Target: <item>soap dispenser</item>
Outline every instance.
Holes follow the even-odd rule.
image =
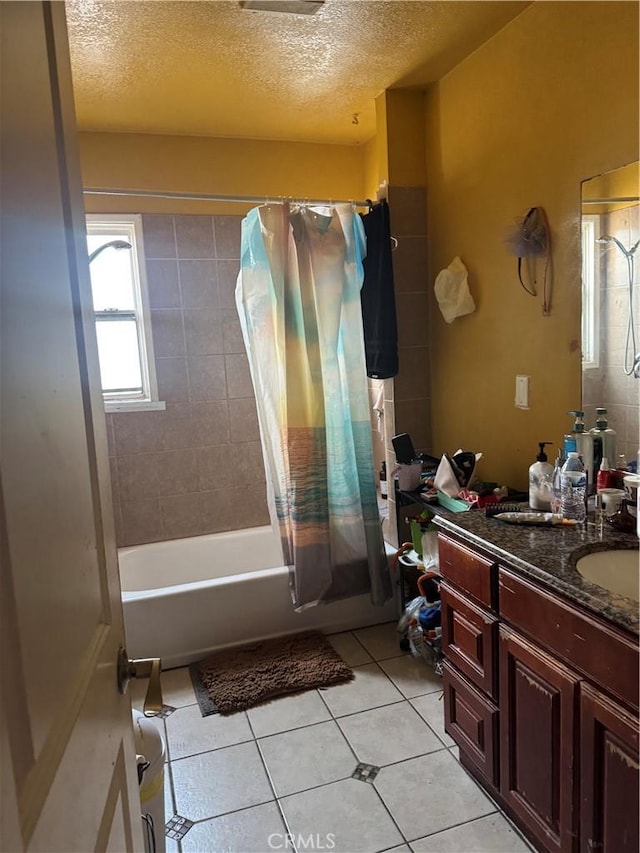
[[[533,510],[549,511],[551,507],[552,488],[553,482],[554,468],[548,461],[547,455],[544,450],[546,445],[553,442],[539,442],[539,451],[537,455],[536,460],[529,468],[529,505]]]

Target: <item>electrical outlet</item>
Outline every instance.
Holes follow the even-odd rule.
[[[529,409],[529,376],[517,375],[516,377],[515,392],[515,407],[522,409]]]

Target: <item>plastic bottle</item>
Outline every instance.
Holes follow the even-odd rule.
[[[386,467],[386,461],[382,460],[381,467],[379,475],[380,489],[380,494],[381,498],[386,499],[388,498],[388,489]]]
[[[561,509],[563,518],[572,519],[578,522],[585,522],[586,516],[587,480],[585,468],[577,451],[571,451],[562,467],[561,482]]]
[[[608,426],[607,413],[607,409],[599,407],[596,410],[596,425],[590,431],[593,441],[594,469],[598,470],[602,458],[605,457],[612,461],[616,459],[616,442],[617,436],[615,430]]]
[[[552,479],[552,491],[550,508],[552,513],[557,514],[561,514],[561,481],[562,467],[565,461],[561,451],[559,448],[554,465]]]
[[[593,438],[590,432],[586,432],[583,418],[585,412],[578,410],[569,412],[575,419],[572,432],[564,436],[564,450],[566,457],[570,451],[576,451],[581,457],[587,476],[587,486],[589,493],[595,493],[594,461]]]
[[[552,465],[548,462],[548,458],[544,450],[545,446],[553,442],[539,442],[539,451],[536,457],[536,462],[529,467],[529,504],[532,509],[546,511],[550,511],[552,491],[552,484],[554,469]]]
[[[607,489],[612,487],[612,478],[607,457],[603,457],[601,461],[599,470],[597,476],[597,492],[599,492],[603,489]]]

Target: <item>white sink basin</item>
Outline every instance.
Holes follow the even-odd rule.
[[[594,552],[583,557],[576,562],[576,570],[587,580],[614,593],[625,596],[638,602],[639,597],[640,558],[638,550],[615,550]]]

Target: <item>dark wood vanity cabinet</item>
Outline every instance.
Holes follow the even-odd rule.
[[[500,791],[505,801],[535,837],[541,848],[556,851],[569,851],[573,849],[575,836],[575,812],[574,805],[575,775],[574,745],[575,705],[580,677],[510,629],[500,628]]]
[[[624,853],[638,850],[638,641],[575,606],[572,602],[546,590],[490,557],[440,533],[439,540],[443,625],[445,729],[459,746],[462,764],[477,777],[540,851]]]
[[[639,750],[638,719],[615,704],[606,696],[588,684],[582,682],[580,701],[580,756],[581,778],[580,801],[580,824],[581,852],[588,853],[601,850],[619,853],[636,853],[640,848],[638,825],[639,780],[638,755]]]

